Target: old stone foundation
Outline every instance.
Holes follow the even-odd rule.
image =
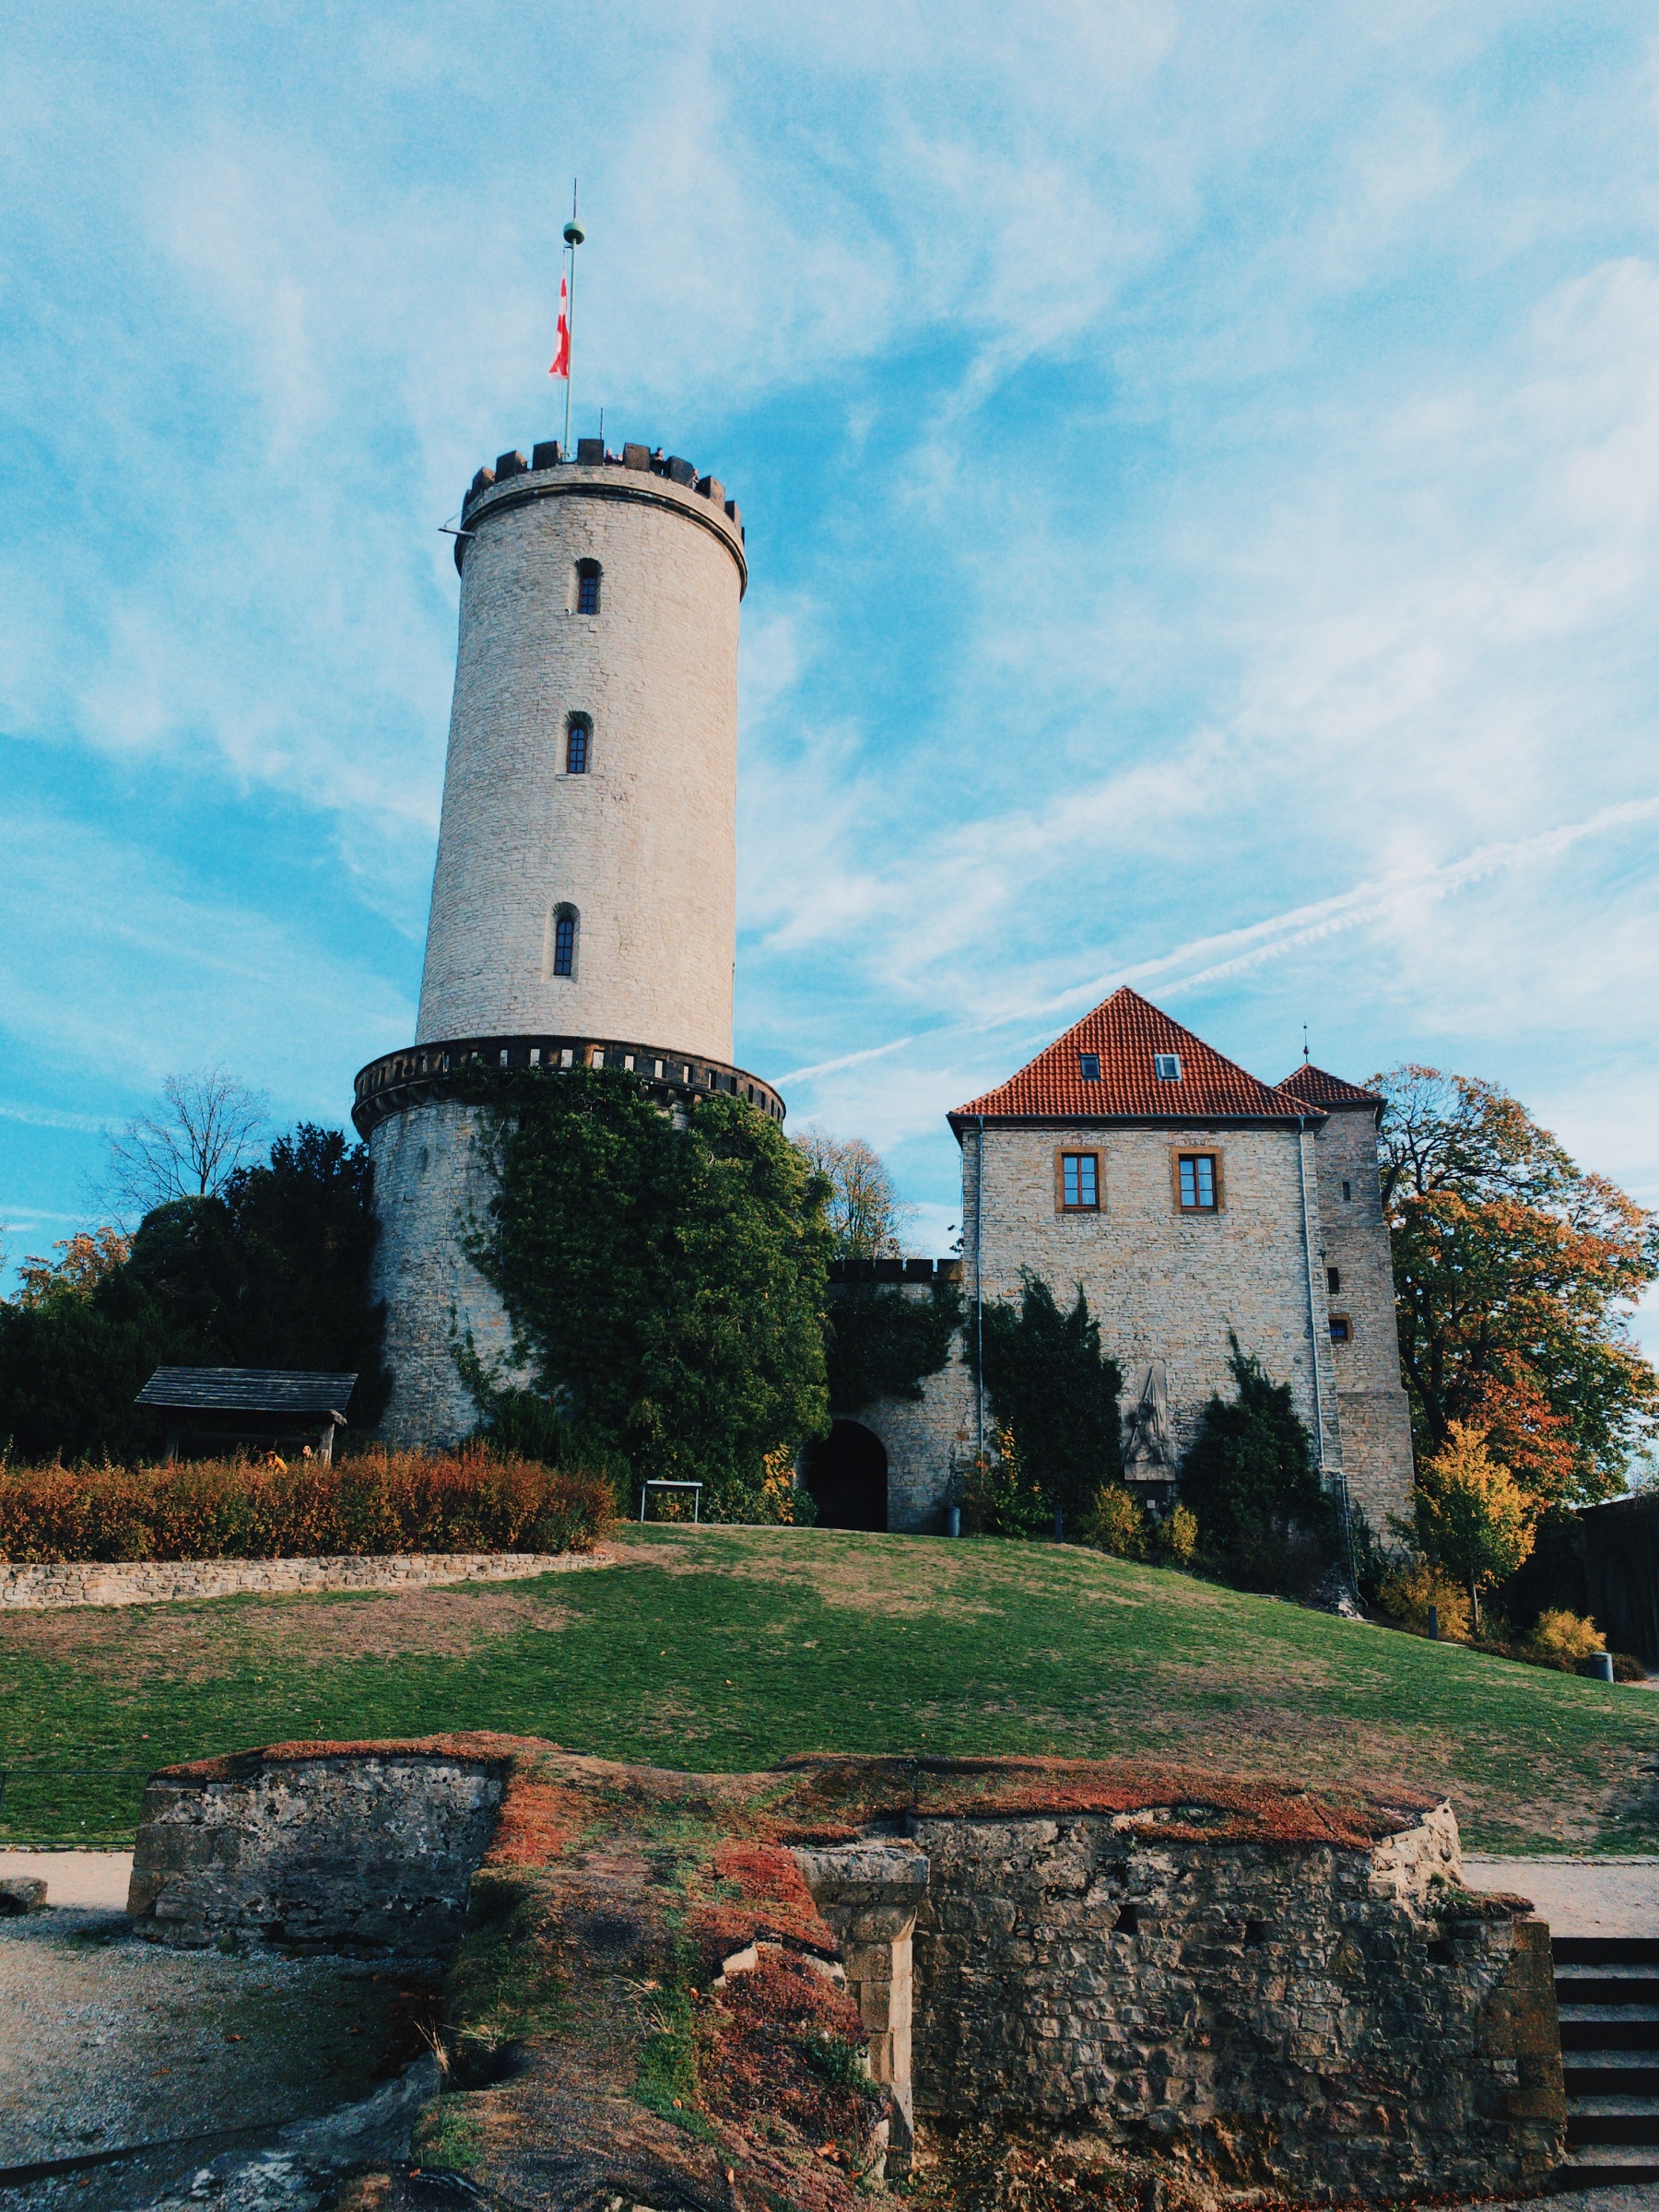
[[[908,2168],[919,2132],[968,2123],[1087,2140],[1144,2171],[1147,2160],[1202,2195],[1268,2188],[1306,2201],[1535,2192],[1563,2158],[1564,2088],[1547,1927],[1523,1899],[1475,1895],[1464,1888],[1456,1823],[1449,1804],[1343,1800],[1139,1763],[793,1759],[757,1776],[698,1777],[615,1766],[516,1739],[457,1736],[418,1745],[290,1747],[158,1776],[147,1795],[133,1887],[138,1925],[161,1941],[352,1945],[393,1955],[461,1947],[457,1987],[499,1989],[500,1931],[556,1962],[568,2024],[531,2040],[546,2058],[504,2097],[500,2162],[482,2176],[574,2205],[640,2144],[618,2115],[632,2077],[615,2062],[639,1991],[680,1987],[730,2189],[744,2202],[742,2160],[753,2165],[755,2210],[783,2194],[825,2205],[823,2186],[806,2197],[782,2176],[774,2115],[793,2108],[731,2057],[733,1994],[747,1972],[775,2022],[818,2005],[815,2034],[857,2032],[835,2025],[820,2000],[800,1995],[827,1971],[848,2021],[862,2025],[868,2074],[887,2089],[888,2176]],[[676,2198],[645,2191],[631,2168],[627,2202],[688,2201],[687,2161],[706,2152],[671,2133],[652,2154],[677,2173]],[[544,2167],[522,2170],[536,2127],[585,2178],[549,2192]]]
[[[283,1759],[257,1755],[173,1768],[151,1779],[145,1792],[127,1905],[138,1935],[179,1946],[197,1948],[229,1939],[299,1949],[363,1951],[406,1959],[440,1959],[453,1951],[463,1934],[470,1883],[488,1847],[504,1791],[506,1772],[499,1760],[343,1747],[317,1756]]]

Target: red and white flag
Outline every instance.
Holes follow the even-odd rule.
[[[552,376],[568,380],[570,375],[571,347],[569,284],[568,275],[561,276],[555,352],[548,373]]]

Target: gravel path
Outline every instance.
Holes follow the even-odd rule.
[[[364,2096],[421,2049],[415,2020],[426,1993],[358,1960],[175,1952],[134,1937],[124,1912],[64,1908],[0,1922],[0,2170],[148,2144],[173,2145],[142,2159],[0,2186],[6,2203],[101,2212],[147,2202],[184,2168],[197,2166],[248,2131],[278,2125]]]

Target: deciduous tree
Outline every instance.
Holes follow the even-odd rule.
[[[221,1065],[165,1077],[161,1107],[133,1119],[111,1142],[107,1182],[108,1193],[129,1219],[137,1218],[158,1206],[181,1198],[219,1194],[234,1172],[254,1155],[268,1122],[269,1101],[266,1094],[248,1088]]]
[[[1412,1065],[1372,1079],[1386,1100],[1380,1137],[1383,1198],[1393,1243],[1401,1356],[1420,1462],[1446,1447],[1456,1421],[1489,1435],[1496,1454],[1532,1496],[1547,1502],[1595,1498],[1618,1489],[1626,1465],[1659,1426],[1659,1378],[1630,1340],[1627,1320],[1633,1301],[1659,1274],[1659,1221],[1606,1179],[1578,1168],[1557,1140],[1498,1086]]]
[[[875,1150],[862,1138],[840,1140],[809,1124],[792,1140],[830,1188],[825,1215],[834,1241],[835,1258],[869,1259],[902,1256],[902,1232],[910,1211],[900,1202],[889,1171]]]
[[[1480,1591],[1515,1572],[1530,1554],[1541,1505],[1519,1488],[1507,1469],[1491,1456],[1484,1432],[1453,1419],[1445,1446],[1419,1465],[1415,1498],[1418,1535],[1428,1554],[1457,1577],[1469,1593],[1475,1627],[1480,1629]]]

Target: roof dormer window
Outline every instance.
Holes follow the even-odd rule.
[[[1083,1052],[1078,1053],[1079,1079],[1085,1082],[1099,1082],[1101,1077],[1099,1053]]]
[[[1171,1053],[1154,1053],[1153,1060],[1155,1078],[1159,1081],[1179,1082],[1182,1078],[1182,1065],[1179,1054]]]

